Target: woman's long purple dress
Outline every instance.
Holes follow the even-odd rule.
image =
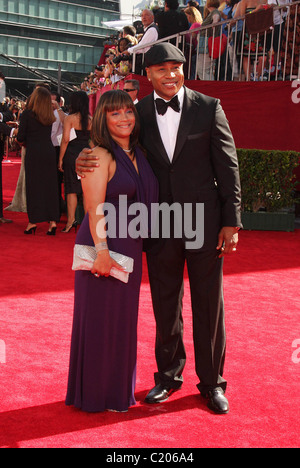
[[[142,270],[142,250],[143,242],[141,238],[135,239],[128,236],[124,238],[108,238],[108,245],[110,250],[126,255],[134,259],[134,270],[126,284],[112,277],[107,278],[103,277],[97,278],[87,271],[76,271],[75,276],[75,301],[68,385],[66,403],[88,412],[99,412],[109,409],[120,411],[125,411],[135,403],[134,395],[136,375],[137,339],[137,325],[139,298]],[[114,144],[114,152],[116,160],[116,173],[108,184],[106,202],[114,205],[117,215],[116,226],[119,222],[119,196],[128,196],[128,204],[138,202],[145,203],[149,209],[151,203],[157,202],[158,192],[157,182],[143,153],[137,147],[136,152],[139,175],[131,161],[121,148]],[[85,245],[94,245],[89,226],[89,219],[87,214],[76,238],[76,244]]]

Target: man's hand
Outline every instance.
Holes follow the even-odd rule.
[[[94,172],[94,168],[100,167],[98,166],[100,165],[96,162],[100,160],[97,156],[91,155],[92,151],[94,151],[88,148],[86,148],[82,150],[82,151],[79,155],[76,161],[76,163],[75,170],[79,177],[84,178],[85,178],[85,173],[88,172]]]
[[[219,234],[217,250],[221,251],[220,252],[219,258],[221,258],[228,254],[229,254],[236,251],[239,238],[237,229],[234,227],[223,227]]]

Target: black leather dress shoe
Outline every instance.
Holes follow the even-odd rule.
[[[173,389],[162,384],[158,384],[149,392],[145,399],[145,402],[151,404],[162,403],[168,400],[168,399],[172,394],[178,390],[179,389]]]
[[[206,396],[208,399],[208,408],[215,412],[217,414],[227,414],[229,411],[229,404],[227,399],[225,396],[223,389],[220,387],[216,387],[208,392]]]

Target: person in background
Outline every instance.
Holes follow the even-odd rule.
[[[64,118],[64,122],[63,135],[60,149],[60,153],[58,167],[60,171],[64,173],[65,188],[65,192],[67,203],[67,213],[68,217],[66,225],[62,232],[69,233],[73,228],[77,229],[76,212],[78,201],[78,197],[82,195],[82,191],[81,182],[78,178],[75,171],[75,161],[82,149],[89,145],[91,128],[92,122],[92,118],[89,113],[89,101],[88,97],[84,91],[79,91],[72,93],[70,100],[70,114]]]
[[[122,31],[122,37],[126,37],[128,36],[135,37],[137,32],[135,27],[131,25],[127,25],[129,26],[125,26]]]
[[[231,31],[229,31],[229,38],[230,44],[229,51],[229,55],[231,66],[233,73],[233,77],[237,77],[239,76],[241,57],[241,41],[243,29],[243,24],[244,24],[243,20],[238,20],[231,24]],[[232,19],[241,17],[239,12],[241,0],[231,0],[232,10]]]
[[[196,74],[197,44],[198,44],[197,39],[198,32],[196,33],[192,33],[191,35],[187,35],[186,40],[186,47],[187,49],[185,54],[187,59],[187,64],[191,55],[191,66],[189,79],[193,80],[196,78]],[[188,21],[190,25],[190,31],[201,27],[203,20],[202,16],[198,9],[194,7],[189,7],[184,10],[187,17]],[[192,49],[190,52],[190,47]]]
[[[103,65],[97,65],[94,70],[93,89],[97,92],[104,84],[105,79],[104,78],[104,70],[105,66]]]
[[[286,13],[285,9],[276,9],[273,16],[274,18],[274,29],[273,44],[272,41],[272,34],[267,34],[266,46],[269,53],[271,55],[273,48],[274,54],[273,56],[274,70],[276,74],[277,62],[278,64],[279,73],[280,77],[282,77],[280,56],[280,51],[282,46],[282,42],[284,30]],[[291,0],[267,0],[268,5],[274,7],[279,6],[283,6],[291,3]],[[268,59],[272,61],[272,57],[270,56]],[[299,34],[297,36],[299,39]]]
[[[138,100],[138,96],[140,89],[140,84],[138,80],[129,80],[125,81],[123,90],[128,93],[132,100],[135,105],[139,102]]]
[[[108,50],[106,55],[105,56],[105,66],[103,71],[104,81],[104,86],[111,85],[112,85],[118,80],[118,76],[116,75],[115,74],[115,70],[116,66],[114,62],[115,59],[117,55],[117,50],[116,48],[112,48]]]
[[[12,220],[3,217],[3,198],[2,177],[2,160],[4,153],[4,139],[7,137],[12,137],[18,133],[17,129],[12,128],[4,123],[0,123],[0,224],[3,224],[12,223]]]
[[[62,200],[62,192],[63,174],[59,171],[58,167],[60,150],[60,146],[63,133],[63,128],[64,122],[66,115],[61,107],[61,98],[60,94],[56,92],[51,92],[52,105],[53,109],[55,118],[55,122],[53,123],[51,136],[52,142],[56,152],[56,159],[58,175],[58,190],[61,212],[63,207]]]
[[[200,37],[200,44],[198,60],[198,64],[197,73],[200,80],[214,80],[214,70],[215,60],[209,56],[208,45],[208,38],[212,37],[212,36],[216,37],[220,36],[221,26],[215,27],[213,26],[221,21],[221,13],[218,9],[220,5],[220,0],[207,0],[204,17],[204,20],[202,24],[202,28],[211,25],[211,27],[204,30]]]
[[[252,35],[248,33],[247,28],[245,28],[244,40],[243,47],[243,69],[247,82],[250,78],[256,81],[262,79],[262,74],[266,60],[266,51],[263,42],[264,42],[261,36],[257,39],[257,35]],[[263,3],[266,3],[266,0],[241,0],[239,10],[240,15],[244,16],[260,9],[261,9]],[[256,74],[254,69],[252,74],[251,71],[251,65],[257,60],[258,63],[256,69]]]
[[[3,199],[2,176],[2,161],[4,154],[4,150],[5,138],[9,135],[7,127],[2,125],[2,131],[0,131],[0,223],[3,224],[7,223],[11,223],[12,221],[8,219],[3,217]],[[5,101],[6,93],[5,78],[4,74],[0,71],[0,123],[4,124],[4,123],[12,120],[12,114],[8,111],[6,102]]]
[[[141,13],[141,18],[144,29],[144,33],[138,45],[131,47],[127,49],[126,53],[131,54],[135,52],[137,47],[144,46],[146,47],[137,51],[136,55],[135,74],[141,75],[143,70],[143,56],[149,49],[146,44],[150,44],[158,40],[158,28],[154,21],[154,13],[150,10],[146,9]]]
[[[198,2],[193,0],[190,0],[186,2],[187,7],[195,7],[201,14],[201,8]]]
[[[132,64],[129,56],[124,54],[124,53],[132,44],[129,38],[127,37],[121,37],[118,43],[118,46],[117,50],[118,52],[116,57],[114,60],[114,62],[116,66],[114,71],[117,76],[118,74],[119,80],[120,80],[124,78],[130,73]]]
[[[24,234],[35,234],[37,227],[37,223],[50,222],[48,235],[55,235],[58,222],[60,218],[60,210],[59,205],[56,157],[55,150],[51,138],[52,126],[55,121],[50,92],[44,87],[37,87],[32,94],[27,106],[21,116],[19,130],[17,140],[22,144],[26,145],[25,169],[27,210],[29,222]]]
[[[164,11],[157,14],[156,19],[159,30],[159,39],[165,38],[181,32],[189,30],[189,24],[186,16],[183,12],[178,10],[179,6],[178,0],[165,0]],[[176,39],[172,39],[170,43],[176,44]]]
[[[300,9],[299,5],[295,4],[295,0],[291,0],[289,8],[289,15],[285,22],[282,40],[282,46],[280,51],[280,55],[281,61],[285,70],[285,79],[289,79],[291,78],[295,79],[299,78],[300,56],[300,36],[299,32],[300,18]]]

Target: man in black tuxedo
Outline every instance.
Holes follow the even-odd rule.
[[[162,43],[152,47],[145,56],[147,76],[154,86],[154,92],[140,101],[137,106],[141,122],[141,143],[146,150],[149,162],[159,182],[160,192],[160,203],[171,206],[175,203],[184,209],[184,204],[191,204],[195,212],[198,205],[204,206],[204,223],[197,224],[197,215],[188,220],[196,232],[204,230],[204,245],[189,243],[185,235],[179,238],[174,233],[168,238],[159,237],[146,242],[148,269],[157,330],[155,351],[158,371],[155,375],[155,386],[146,397],[146,403],[160,403],[166,401],[172,393],[182,386],[186,355],[183,340],[183,326],[182,309],[184,268],[187,263],[192,298],[193,330],[196,372],[199,379],[198,390],[208,401],[208,405],[215,413],[224,414],[229,411],[229,404],[225,394],[227,383],[223,377],[226,344],[224,321],[223,286],[223,257],[236,250],[239,229],[241,225],[241,195],[238,163],[234,141],[226,118],[219,101],[184,87],[183,65],[185,61],[183,53],[172,44]],[[82,176],[94,166],[93,158],[84,153],[77,161],[77,172]]]
[[[147,75],[154,88],[154,93],[144,98],[137,106],[141,121],[141,142],[148,154],[148,159],[158,179],[160,187],[160,203],[179,203],[183,208],[185,203],[204,204],[204,242],[202,248],[189,246],[184,238],[176,238],[152,240],[147,253],[148,268],[154,309],[157,327],[156,356],[158,371],[155,375],[156,385],[145,398],[148,403],[164,402],[173,392],[181,387],[183,380],[182,376],[186,358],[183,340],[182,302],[183,296],[183,275],[185,263],[187,263],[191,291],[196,372],[200,381],[198,388],[202,395],[209,399],[209,407],[217,413],[227,413],[229,409],[228,401],[224,395],[227,384],[223,376],[225,353],[225,334],[222,278],[223,272],[223,256],[235,250],[238,242],[238,231],[241,226],[241,196],[238,163],[234,141],[226,118],[219,101],[188,89],[184,85],[183,65],[186,59],[180,50],[170,44],[158,44],[145,55]],[[175,100],[175,110],[170,106],[164,109],[164,103],[170,104]],[[190,221],[195,225],[195,219]]]

